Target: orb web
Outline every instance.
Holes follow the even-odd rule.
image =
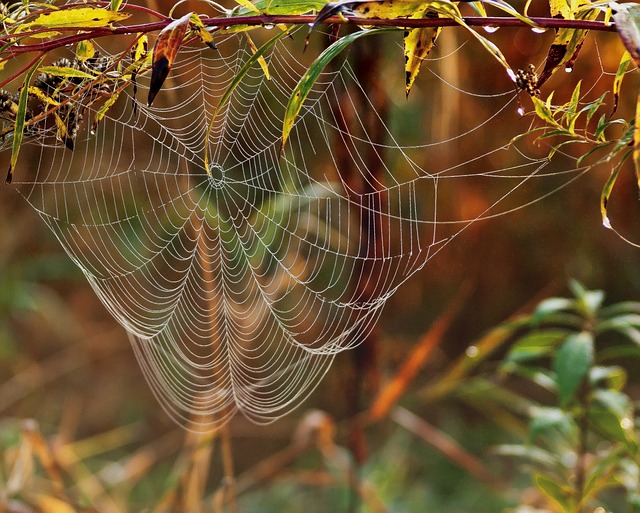
[[[129,87],[93,132],[80,131],[73,153],[60,144],[48,144],[42,139],[26,149],[13,182],[17,190],[42,217],[115,319],[127,330],[138,360],[153,391],[171,417],[195,430],[215,429],[238,411],[256,423],[271,422],[295,408],[317,385],[337,353],[359,344],[372,328],[385,303],[398,287],[473,222],[525,204],[518,191],[525,182],[542,177],[546,159],[529,156],[508,143],[512,136],[495,129],[516,110],[513,87],[508,81],[502,91],[477,92],[436,78],[431,95],[439,102],[438,90],[485,97],[491,104],[483,118],[440,140],[404,124],[411,107],[398,103],[400,113],[386,121],[347,58],[337,59],[317,80],[297,119],[283,155],[280,151],[283,115],[291,92],[309,65],[310,56],[302,53],[304,32],[281,39],[266,56],[269,78],[258,61],[250,67],[225,104],[219,101],[252,53],[243,35],[218,36],[217,49],[184,47],[152,108],[143,104],[148,84],[140,76],[136,101]],[[437,158],[452,147],[461,147],[479,130],[497,130],[492,148],[476,147],[471,157],[462,152],[458,160]],[[492,188],[493,200],[475,210],[458,208],[465,199],[455,187],[463,182]],[[381,128],[374,135],[371,120]]]

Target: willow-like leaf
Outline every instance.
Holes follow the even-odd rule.
[[[631,62],[631,55],[627,49],[623,54],[618,67],[614,80],[612,89],[614,98],[614,103],[611,114],[612,115],[616,112],[618,103],[621,86],[627,70]]]
[[[44,66],[39,69],[39,72],[61,77],[66,78],[78,78],[92,80],[96,79],[96,75],[93,75],[78,69],[70,67],[54,66]]]
[[[114,11],[96,7],[81,7],[77,8],[54,10],[41,14],[33,21],[20,25],[17,31],[22,32],[28,31],[34,28],[71,28],[75,27],[82,28],[94,28],[105,27],[115,22],[122,21],[128,18],[129,14]]]
[[[267,62],[262,55],[258,57],[258,62],[260,65],[267,80],[271,80],[270,74]],[[251,50],[254,55],[258,50],[258,49],[254,42],[251,38],[248,33],[244,33],[248,44]]]
[[[629,152],[627,153],[616,166],[615,166],[603,188],[600,199],[600,207],[602,222],[605,228],[612,229],[612,225],[608,216],[608,205],[610,196],[617,179],[622,166],[628,156]]]
[[[159,35],[154,46],[152,60],[152,74],[149,87],[148,98],[148,105],[150,106],[166,79],[170,71],[176,56],[189,27],[192,12],[182,17],[173,21],[162,30]]]
[[[283,124],[281,148],[280,152],[283,152],[288,138],[303,104],[316,81],[322,72],[329,63],[352,43],[362,37],[389,31],[391,29],[375,29],[371,30],[363,30],[349,34],[343,37],[324,50],[320,55],[310,66],[293,90],[286,109]]]
[[[616,11],[613,16],[618,33],[625,47],[638,66],[640,66],[640,5],[633,3],[616,4],[612,2],[611,7]]]
[[[582,47],[588,31],[583,29],[562,28],[558,31],[554,40],[548,52],[543,70],[538,80],[537,87],[540,88],[560,67],[564,66],[567,71],[571,71]],[[601,12],[597,9],[582,9],[586,2],[578,2],[576,12],[570,11],[568,15],[566,10],[562,10],[554,16],[569,19],[594,20]]]
[[[110,96],[104,103],[96,113],[92,126],[91,130],[95,131],[98,125],[107,113],[110,108],[115,104],[121,92],[122,91],[117,91]]]
[[[284,31],[277,34],[265,43],[249,57],[235,75],[234,78],[223,94],[211,116],[211,120],[208,127],[207,134],[207,140],[208,140],[218,112],[224,106],[238,86],[255,63],[260,61],[259,60],[276,42],[289,34],[295,28],[292,26]],[[204,163],[207,173],[210,174],[208,148],[207,144],[204,154]]]
[[[214,42],[212,33],[207,30],[199,16],[195,13],[191,13],[190,21],[191,27],[198,35],[201,41],[212,49],[216,49]]]
[[[18,108],[15,121],[13,135],[12,150],[9,169],[6,179],[6,183],[10,184],[12,180],[14,170],[17,162],[23,139],[29,93],[29,84],[34,74],[44,59],[44,55],[39,61],[30,68],[25,77],[18,103]]]
[[[408,96],[412,86],[420,70],[423,61],[428,55],[433,47],[442,27],[425,27],[406,30],[404,39],[405,72],[406,76],[405,80],[406,94]],[[429,17],[430,13],[427,12],[426,16]],[[437,17],[438,15],[434,13],[433,16]],[[421,15],[415,17],[423,17]]]
[[[233,15],[245,16],[243,15],[253,15],[257,12],[272,15],[301,15],[320,11],[328,2],[328,0],[258,0],[252,3],[252,7],[242,7],[233,11]],[[243,3],[242,1],[237,3]]]

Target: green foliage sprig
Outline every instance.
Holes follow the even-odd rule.
[[[553,398],[550,402],[530,403],[528,439],[525,443],[499,446],[498,453],[521,458],[533,471],[533,482],[540,493],[550,501],[547,511],[578,513],[603,506],[602,497],[608,489],[626,489],[626,497],[630,511],[636,511],[639,504],[638,485],[640,466],[638,459],[640,444],[637,428],[638,417],[633,402],[625,390],[627,371],[618,363],[631,357],[640,358],[640,303],[626,302],[604,307],[604,292],[587,290],[577,282],[571,282],[572,298],[550,298],[541,302],[530,317],[503,360],[500,369],[501,377],[516,376],[533,387],[529,391],[538,390]]]

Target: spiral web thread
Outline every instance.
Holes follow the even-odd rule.
[[[453,144],[462,145],[476,131],[498,127],[503,112],[515,113],[513,87],[485,94],[492,107],[486,119],[453,138],[434,142],[422,133],[417,144],[401,146],[391,128],[385,124],[383,142],[370,139],[364,112],[356,110],[355,94],[363,95],[357,77],[347,59],[334,63],[318,80],[298,117],[283,157],[279,155],[283,113],[291,91],[309,64],[303,61],[301,34],[281,39],[266,56],[271,79],[256,62],[217,114],[207,140],[208,127],[219,100],[251,53],[243,36],[227,35],[216,41],[218,50],[188,46],[181,50],[168,80],[152,108],[139,104],[135,110],[129,87],[93,134],[81,130],[73,153],[60,144],[40,143],[26,149],[14,181],[15,187],[46,222],[115,319],[127,330],[137,357],[151,387],[170,417],[194,430],[213,430],[239,411],[256,423],[272,422],[298,405],[316,387],[337,353],[359,344],[377,319],[386,300],[416,271],[473,221],[521,206],[524,202],[515,192],[528,180],[543,176],[544,160],[528,157],[507,144],[512,134],[496,134],[494,148],[479,148],[476,156],[440,166],[437,155]],[[454,185],[465,179],[478,180],[495,190],[493,203],[468,219],[457,217],[442,205],[457,201]],[[375,155],[381,171],[374,176],[368,166],[367,155]],[[147,84],[140,78],[137,97],[146,98]],[[378,227],[368,234],[362,227],[365,217]],[[204,169],[205,147],[209,152],[210,170]],[[346,112],[354,131],[345,130]],[[364,110],[375,116],[373,103]],[[366,295],[360,285],[366,279]]]

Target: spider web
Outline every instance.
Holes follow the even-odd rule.
[[[277,42],[266,58],[270,76],[255,62],[223,106],[219,101],[252,52],[242,35],[218,36],[216,51],[192,46],[183,48],[153,108],[137,105],[128,88],[94,132],[80,132],[73,153],[59,144],[40,143],[27,148],[13,183],[17,189],[45,221],[116,320],[128,331],[136,356],[158,400],[174,420],[195,430],[215,429],[238,411],[257,424],[280,418],[304,400],[327,371],[335,355],[360,343],[375,323],[385,303],[397,288],[475,220],[510,211],[532,200],[518,194],[523,183],[541,176],[547,160],[528,156],[507,143],[513,135],[495,129],[517,110],[513,88],[507,81],[503,91],[477,92],[455,89],[457,95],[481,97],[491,104],[483,120],[440,141],[411,129],[412,142],[397,140],[407,130],[402,116],[412,107],[397,107],[401,114],[386,124],[347,58],[338,60],[319,77],[297,120],[284,153],[280,155],[282,120],[289,95],[308,66],[310,56],[302,54],[304,32]],[[465,217],[449,206],[464,201],[454,186],[463,180],[492,190],[493,200]],[[437,158],[439,154],[470,145],[475,132],[495,130],[493,148],[480,147],[471,158],[462,151],[458,161]],[[147,85],[141,78],[137,98],[146,98]],[[435,77],[444,91],[455,86]],[[561,180],[571,181],[579,171],[572,170]],[[375,136],[370,128],[371,119],[381,128]],[[205,169],[205,148],[211,165]]]

